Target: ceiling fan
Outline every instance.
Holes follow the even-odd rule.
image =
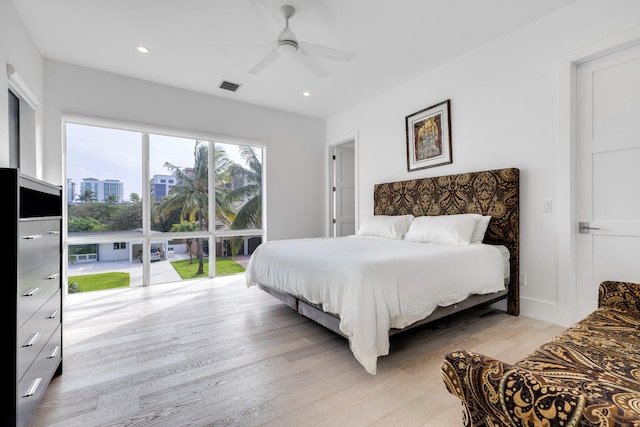
[[[289,27],[289,19],[295,15],[295,8],[290,5],[282,5],[280,10],[285,19],[285,27],[280,33],[271,50],[255,65],[251,68],[249,72],[254,75],[259,73],[267,67],[282,55],[295,56],[293,57],[315,74],[322,77],[327,74],[313,61],[312,57],[319,57],[342,61],[349,61],[355,56],[351,53],[311,43],[298,41],[294,33]]]

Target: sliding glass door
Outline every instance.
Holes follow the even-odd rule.
[[[67,239],[69,259],[68,271],[70,292],[125,286],[137,286],[241,273],[252,252],[262,241],[264,233],[263,226],[264,181],[262,172],[264,153],[263,146],[192,138],[175,134],[126,129],[70,120],[65,124],[66,146]]]

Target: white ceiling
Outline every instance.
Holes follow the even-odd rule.
[[[570,3],[575,0],[140,0],[13,0],[14,5],[43,57],[242,101],[321,118],[326,118],[352,107],[429,69],[497,38]],[[349,62],[314,59],[329,74],[319,78],[292,57],[281,57],[256,76],[248,71],[268,52],[285,23],[279,9],[284,3],[296,7],[296,13],[289,24],[299,40],[351,52],[356,56]],[[217,88],[223,79],[242,85],[236,93]],[[136,51],[138,45],[149,47],[151,53],[144,55]],[[311,97],[301,96],[304,91],[310,91]]]

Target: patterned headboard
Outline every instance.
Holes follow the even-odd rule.
[[[493,216],[483,243],[504,245],[510,250],[510,282],[508,287],[507,310],[512,315],[519,315],[519,169],[515,168],[500,169],[379,184],[374,185],[374,215],[398,215],[411,214],[415,216],[432,215],[447,215],[467,213],[474,213]]]

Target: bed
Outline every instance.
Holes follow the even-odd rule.
[[[295,239],[262,243],[252,255],[246,274],[247,286],[256,286],[281,300],[299,313],[348,338],[351,351],[368,373],[375,374],[377,370],[377,357],[389,354],[389,336],[469,308],[489,304],[506,299],[507,313],[519,315],[518,279],[519,275],[519,170],[515,168],[502,169],[379,184],[374,186],[374,215],[364,218],[356,236],[334,238]],[[485,229],[478,235],[478,225],[483,222]]]

